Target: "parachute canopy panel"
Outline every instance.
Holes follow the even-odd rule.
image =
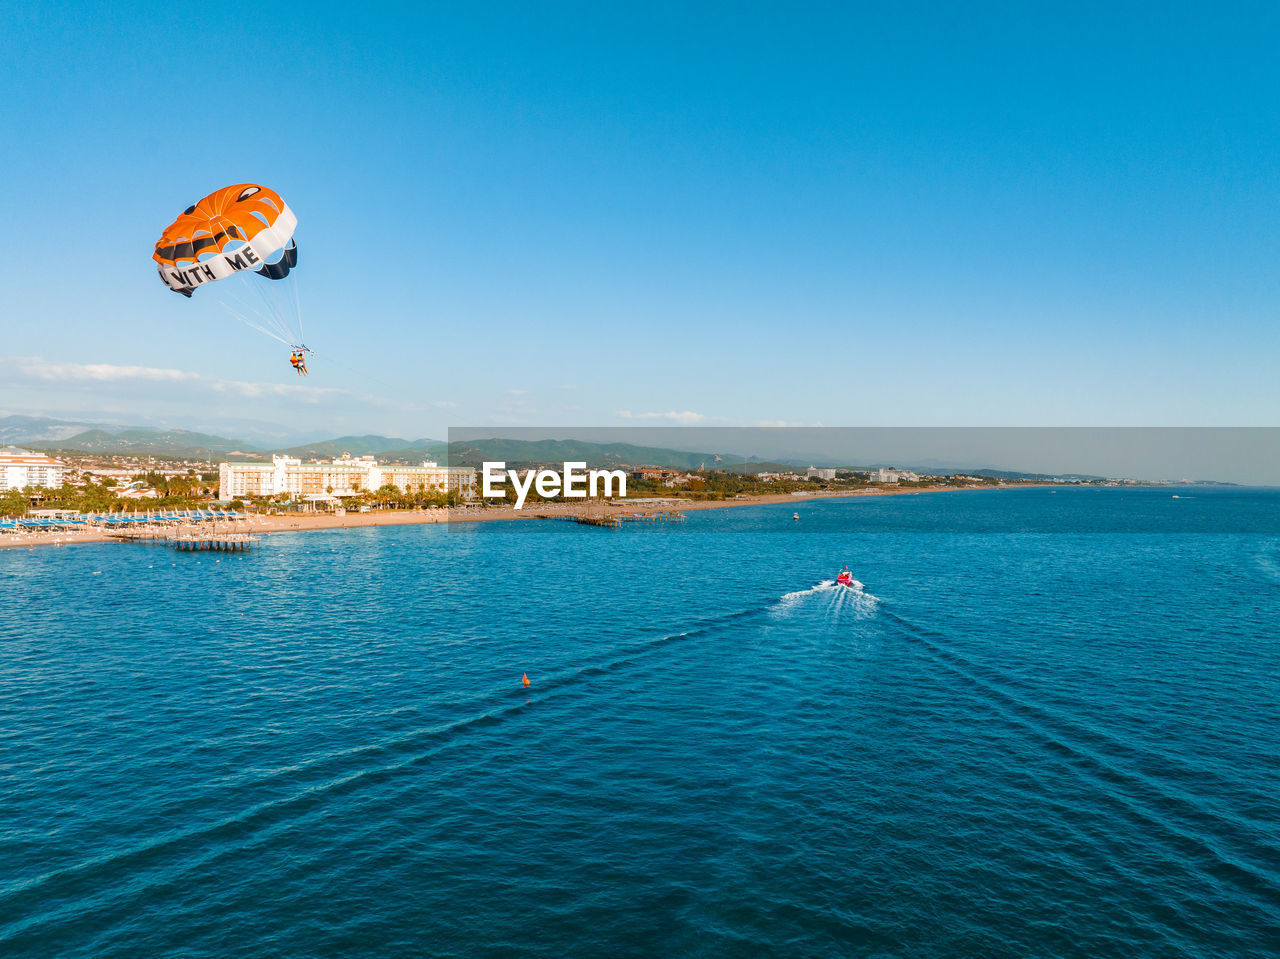
[[[258,184],[236,184],[214,192],[188,208],[165,230],[156,244],[153,256],[162,280],[170,289],[189,297],[197,287],[246,271],[256,272],[271,279],[282,279],[297,262],[297,253],[292,238],[297,225],[296,217],[276,192]]]

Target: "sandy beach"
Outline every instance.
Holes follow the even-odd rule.
[[[225,527],[236,531],[267,535],[284,532],[364,527],[469,522],[527,520],[576,514],[583,511],[583,506],[553,503],[530,506],[518,511],[508,506],[471,506],[453,509],[402,510],[308,514],[303,513],[254,515]],[[737,497],[732,499],[700,501],[656,498],[594,507],[593,515],[622,515],[656,511],[676,510],[681,512],[772,504],[792,504],[798,509],[806,502],[818,499],[870,497],[964,491],[961,487],[940,486],[912,488],[876,488],[861,490],[806,493],[802,495],[776,494]],[[32,549],[37,546],[61,546],[115,541],[106,530],[97,527],[74,530],[7,533],[0,536],[0,549]]]
[[[519,511],[507,506],[472,506],[451,509],[386,511],[338,515],[322,513],[254,517],[247,522],[255,532],[277,532],[356,527],[434,523],[527,520],[582,513],[585,507],[578,504],[551,503],[527,506]],[[733,499],[700,501],[654,498],[643,501],[623,502],[594,507],[592,515],[624,515],[655,511],[676,510],[682,512],[759,505],[789,503],[797,505],[816,499],[909,494],[919,492],[940,492],[958,489],[954,487],[916,489],[822,492],[800,496],[778,494],[743,497]]]
[[[18,532],[0,534],[0,549],[14,549],[33,548],[37,546],[59,546],[103,542],[109,539],[105,530],[96,527],[92,528],[58,531]]]

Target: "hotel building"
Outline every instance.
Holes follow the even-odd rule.
[[[878,468],[869,472],[869,482],[885,484],[896,484],[901,481],[912,482],[917,482],[920,478],[918,474],[907,470]]]
[[[299,498],[347,497],[375,491],[385,485],[393,485],[405,492],[433,491],[470,491],[474,484],[474,469],[459,467],[443,467],[425,460],[421,466],[379,465],[373,456],[355,457],[346,456],[327,462],[303,463],[300,459],[277,455],[268,463],[221,463],[219,500],[225,502],[238,498],[275,496],[285,494]]]
[[[64,475],[64,464],[45,455],[37,454],[24,450],[10,448],[6,450],[0,450],[0,491],[33,487],[59,488],[62,484]]]

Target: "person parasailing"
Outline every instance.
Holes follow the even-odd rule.
[[[307,367],[306,354],[314,352],[304,345],[300,346],[294,346],[292,349],[290,362],[297,373],[301,376],[309,375],[309,371]]]
[[[261,308],[238,302],[219,301],[231,314],[249,326],[291,348],[291,365],[300,377],[308,374],[302,328],[301,311],[293,274],[297,265],[296,216],[276,191],[257,184],[241,183],[218,190],[185,209],[164,231],[154,247],[153,257],[161,280],[170,289],[188,298],[201,286],[216,286],[218,297],[235,287],[262,300]]]

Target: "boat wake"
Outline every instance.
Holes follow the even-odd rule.
[[[1255,557],[1255,565],[1263,580],[1280,586],[1280,551],[1272,551],[1264,548]]]
[[[787,603],[793,602],[822,593],[832,591],[838,588],[843,589],[848,587],[838,587],[834,580],[823,581],[808,589],[786,593],[780,598],[780,602]]]
[[[880,599],[867,591],[861,582],[852,579],[851,585],[844,585],[832,580],[824,580],[807,589],[787,593],[780,597],[773,609],[777,612],[784,612],[815,600],[822,605],[829,616],[844,612],[855,613],[862,617],[872,614],[880,603]]]

